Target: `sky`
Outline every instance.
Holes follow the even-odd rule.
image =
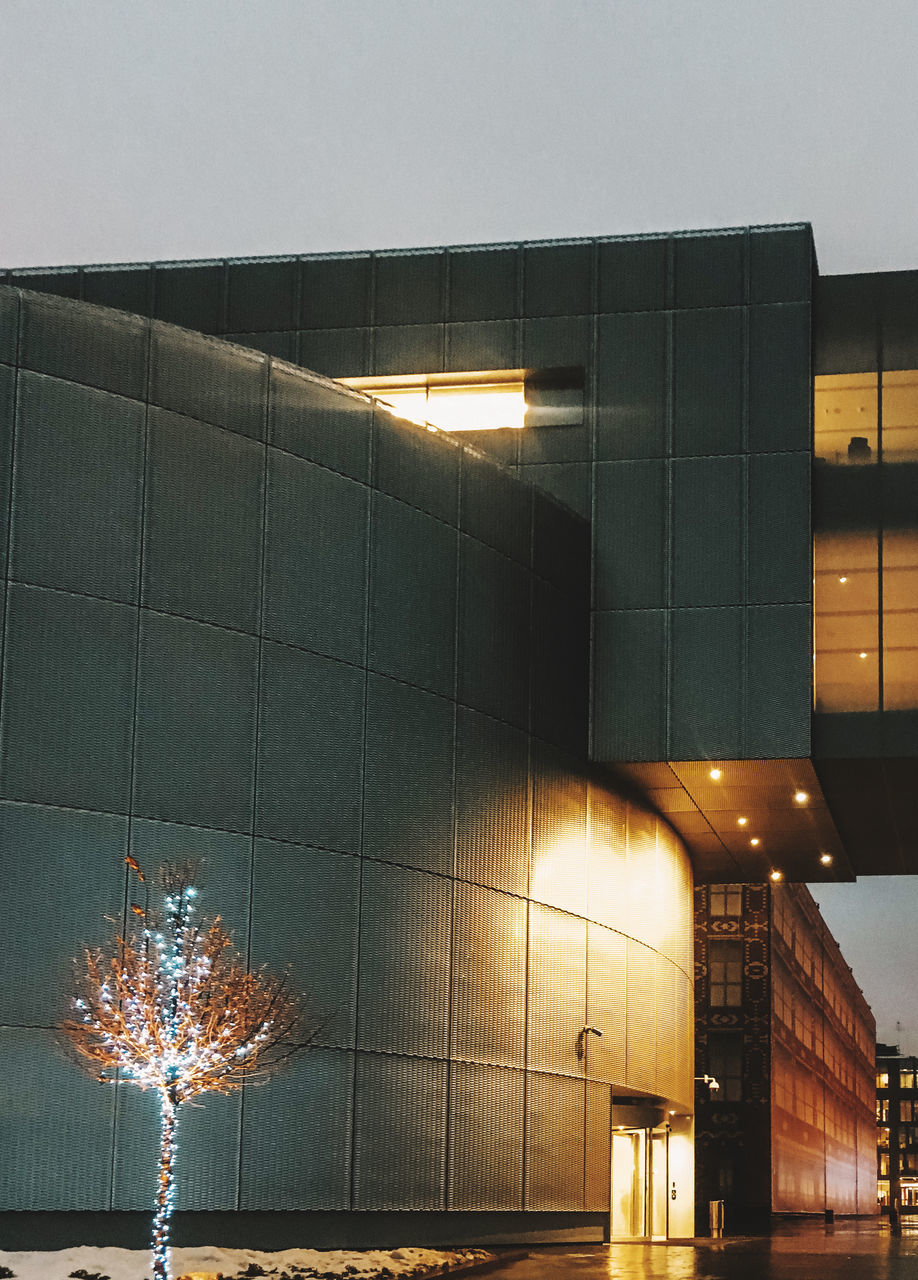
[[[912,0],[365,0],[0,0],[0,267],[202,258],[635,233],[806,220],[813,224],[821,273],[918,268],[918,80],[914,68],[918,12]],[[879,1035],[918,1055],[918,880],[879,878],[813,890],[877,1017]]]

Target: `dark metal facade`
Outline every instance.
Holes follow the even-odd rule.
[[[146,865],[189,857],[203,861],[205,904],[224,918],[250,962],[292,968],[324,1026],[319,1045],[270,1086],[214,1099],[183,1116],[177,1204],[184,1209],[342,1213],[337,1239],[374,1236],[354,1215],[400,1211],[503,1214],[503,1233],[544,1214],[600,1235],[609,1200],[609,1125],[613,1093],[691,1105],[691,867],[679,839],[641,802],[620,796],[587,761],[590,529],[585,521],[475,452],[397,421],[352,393],[268,356],[145,319],[3,287],[0,291],[0,549],[4,562],[0,772],[1,904],[7,979],[0,1004],[2,1207],[19,1211],[142,1211],[153,1201],[155,1122],[151,1097],[99,1087],[56,1051],[53,1027],[64,1011],[70,957],[126,913],[125,853]],[[578,1055],[579,1034],[587,1023],[605,1030]]]

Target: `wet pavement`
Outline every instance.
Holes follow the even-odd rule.
[[[832,1226],[810,1222],[783,1224],[767,1236],[674,1243],[616,1243],[609,1245],[584,1245],[531,1247],[530,1257],[499,1269],[501,1280],[740,1280],[918,1280],[918,1226],[904,1225],[902,1237],[892,1237],[888,1227],[873,1220],[838,1222]]]

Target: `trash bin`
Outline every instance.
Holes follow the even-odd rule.
[[[709,1214],[710,1234],[712,1238],[718,1238],[722,1237],[724,1229],[724,1200],[711,1200],[709,1203]]]

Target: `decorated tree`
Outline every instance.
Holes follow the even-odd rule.
[[[230,937],[216,917],[211,924],[196,920],[197,890],[191,865],[164,867],[159,875],[163,910],[154,914],[146,905],[131,904],[136,927],[109,950],[86,948],[84,964],[78,967],[71,1016],[62,1029],[83,1065],[102,1082],[129,1083],[158,1092],[161,1117],[159,1167],[152,1241],[154,1279],[170,1280],[169,1230],[174,1198],[178,1111],[183,1103],[204,1092],[228,1092],[275,1072],[290,1055],[305,1046],[318,1030],[304,1026],[299,1003],[283,977],[248,970],[230,946]],[[145,876],[134,858],[125,860],[143,884]]]

